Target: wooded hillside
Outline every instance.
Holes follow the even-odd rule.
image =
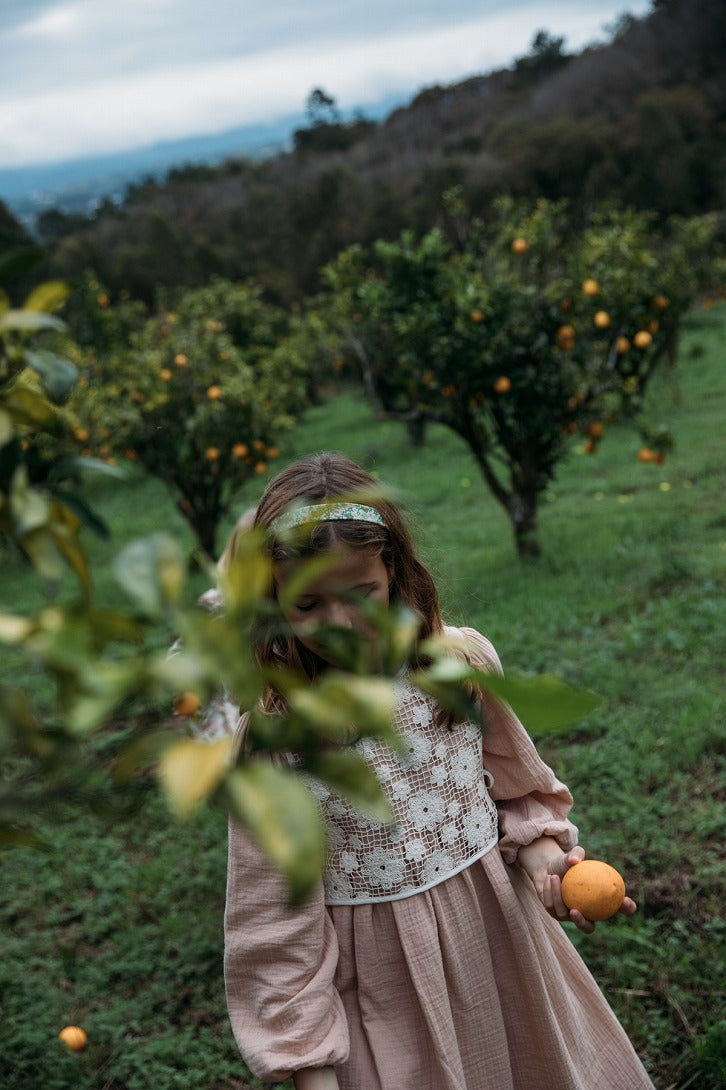
[[[606,43],[569,56],[563,41],[542,30],[534,39],[530,53],[506,69],[450,86],[428,87],[379,125],[361,118],[349,124],[324,113],[296,134],[294,150],[262,162],[236,158],[216,168],[192,167],[171,171],[163,182],[150,180],[129,189],[121,206],[107,202],[89,219],[53,211],[43,214],[38,227],[48,253],[48,273],[75,280],[85,268],[93,268],[114,295],[124,292],[152,303],[160,290],[199,284],[216,274],[232,279],[255,278],[274,301],[287,303],[319,289],[318,269],[348,244],[395,237],[405,225],[422,231],[444,220],[442,192],[457,184],[471,211],[481,214],[496,194],[569,199],[576,213],[604,200],[653,210],[661,216],[693,214],[726,208],[726,6],[722,0],[657,0],[647,18],[621,17]]]

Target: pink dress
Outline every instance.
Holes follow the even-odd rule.
[[[561,926],[547,914],[526,874],[516,865],[517,850],[542,835],[554,836],[565,850],[575,845],[578,832],[567,819],[572,797],[538,756],[527,732],[509,709],[485,699],[485,729],[436,727],[431,702],[404,683],[398,717],[410,750],[400,759],[375,742],[366,752],[391,800],[399,824],[384,828],[363,820],[323,788],[319,796],[329,824],[330,863],[325,882],[302,907],[288,908],[284,883],[240,829],[231,822],[225,934],[225,976],[229,1014],[235,1038],[251,1071],[266,1082],[283,1081],[299,1068],[335,1065],[341,1090],[645,1090],[653,1085],[604,997]],[[476,661],[501,670],[492,644],[471,629],[462,629]]]

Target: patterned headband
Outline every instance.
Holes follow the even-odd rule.
[[[352,502],[328,502],[314,505],[291,508],[275,519],[271,526],[271,530],[276,533],[292,529],[311,522],[354,520],[372,523],[388,528],[380,512],[372,507]]]

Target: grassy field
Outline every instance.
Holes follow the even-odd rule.
[[[345,451],[396,489],[415,521],[422,551],[437,575],[448,621],[472,624],[491,636],[507,669],[552,672],[602,693],[600,709],[568,733],[540,740],[540,750],[576,795],[575,819],[587,850],[620,868],[640,906],[636,918],[608,921],[590,937],[572,935],[653,1075],[658,1090],[713,1090],[726,1084],[723,960],[724,925],[718,911],[725,870],[718,851],[723,839],[724,649],[726,645],[726,307],[692,317],[676,372],[662,377],[653,397],[653,418],[672,424],[678,445],[663,467],[638,463],[636,434],[613,427],[594,458],[574,449],[540,511],[541,561],[518,562],[506,517],[485,490],[466,448],[445,430],[432,429],[426,446],[412,451],[402,426],[380,420],[359,397],[347,393],[309,411],[283,461],[326,447]],[[104,820],[70,808],[46,855],[17,850],[1,857],[0,1085],[17,1090],[171,1090],[193,1086],[213,1090],[239,1090],[258,1085],[246,1075],[228,1029],[222,989],[221,952],[226,840],[224,815],[211,808],[189,826],[174,825],[153,793],[126,819]],[[127,539],[165,528],[192,544],[170,498],[154,483],[137,476],[120,485],[93,486],[90,497],[114,530],[112,543],[90,542],[100,598],[117,598],[109,560]],[[0,570],[0,601],[7,610],[33,610],[43,599],[32,573],[6,554]],[[66,1023],[81,1023],[89,1033],[88,1050],[68,1055],[55,1037]],[[6,657],[15,682],[44,690],[29,666]],[[240,498],[240,509],[256,500],[262,481]]]

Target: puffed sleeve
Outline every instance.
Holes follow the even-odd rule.
[[[515,862],[519,848],[544,835],[554,837],[566,852],[577,843],[578,830],[567,818],[573,802],[570,792],[538,754],[534,744],[521,722],[508,706],[486,695],[483,700],[484,721],[483,738],[484,763],[493,780],[489,791],[498,808],[500,833],[500,848],[506,863]],[[473,629],[463,627],[460,631],[471,650],[471,658],[475,665],[499,674],[503,673],[498,656],[490,641]]]
[[[229,848],[225,927],[224,971],[228,1010],[235,1039],[251,1072],[266,1082],[280,1082],[301,1068],[333,1066],[347,1060],[349,1044],[348,1029],[342,1003],[333,983],[338,957],[337,938],[323,899],[322,885],[301,906],[289,907],[285,882],[239,825],[232,820],[229,829]]]

